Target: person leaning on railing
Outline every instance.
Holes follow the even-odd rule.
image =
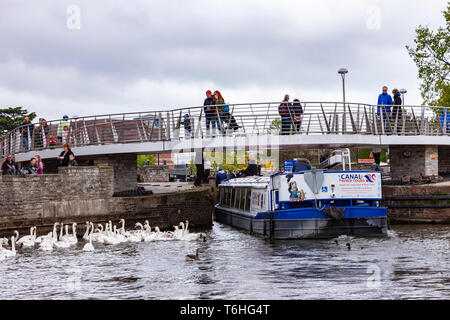
[[[225,105],[224,107],[225,102],[223,97],[220,92],[221,91],[216,90],[214,93],[214,105],[216,106],[216,110],[217,124],[220,132],[224,133],[223,120],[223,116]]]
[[[299,132],[300,132],[301,125],[302,121],[303,109],[299,100],[300,99],[294,99],[293,102],[292,109],[291,114],[292,112],[293,121],[292,126],[293,124],[293,129],[294,133]]]
[[[59,166],[68,166],[70,161],[70,155],[74,155],[70,148],[70,146],[69,144],[65,144],[64,143],[63,148],[64,149],[57,158],[59,161]]]

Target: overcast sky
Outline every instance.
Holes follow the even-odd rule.
[[[347,101],[375,104],[382,85],[408,89],[406,104],[421,104],[422,100],[418,88],[417,69],[404,46],[412,44],[418,24],[429,25],[434,29],[445,23],[441,12],[446,8],[447,0],[383,0],[363,1],[359,0],[271,1],[262,0],[240,1],[135,0],[120,1],[41,0],[37,1],[1,0],[0,17],[0,105],[4,107],[21,105],[49,120],[59,118],[66,113],[70,116],[153,110],[165,110],[169,108],[202,105],[206,89],[221,91],[227,103],[281,101],[285,93],[304,101],[342,101],[341,79],[336,70],[345,66],[349,71],[346,80]]]

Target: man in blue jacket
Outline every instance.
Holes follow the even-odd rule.
[[[390,131],[390,127],[391,107],[393,104],[392,97],[388,93],[388,88],[387,86],[383,86],[382,90],[382,94],[380,94],[378,98],[377,109],[377,115],[380,116],[380,112],[382,113],[382,117],[384,122],[385,132],[389,133]]]
[[[217,174],[216,175],[216,187],[217,187],[223,182],[227,180],[228,178],[227,174],[225,172],[222,167],[219,167],[218,170],[219,170]]]

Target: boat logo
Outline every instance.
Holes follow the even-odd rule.
[[[340,182],[360,183],[367,183],[367,182],[371,183],[375,183],[376,178],[376,174],[365,174],[364,176],[361,174],[348,173],[346,174],[340,174],[339,177]]]
[[[367,182],[374,183],[376,179],[376,174],[366,174],[365,177],[367,180]]]

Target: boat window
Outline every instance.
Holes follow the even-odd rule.
[[[224,199],[223,201],[224,197],[224,190],[225,188],[223,187],[219,189],[219,202],[222,206]]]
[[[235,205],[234,206],[235,202],[236,190],[235,188],[232,188],[231,191],[230,203],[230,207],[234,207]]]
[[[262,192],[261,194],[259,207],[262,208],[264,208],[264,193]]]
[[[246,194],[246,190],[245,188],[241,188],[240,197],[240,203],[239,208],[242,210],[244,210],[245,204]]]
[[[240,198],[241,190],[242,189],[238,188],[236,190],[236,197],[235,201],[234,208],[237,208],[238,210],[240,203]]]
[[[251,195],[251,189],[246,189],[245,206],[244,210],[246,211],[250,211]]]

